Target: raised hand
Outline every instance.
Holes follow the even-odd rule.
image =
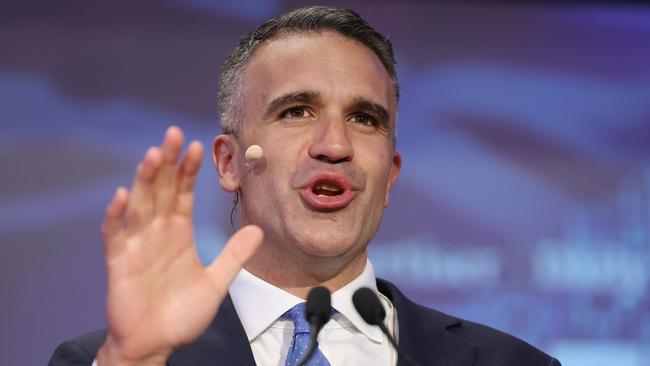
[[[261,229],[254,226],[245,227],[232,236],[217,259],[208,267],[203,266],[196,253],[192,225],[193,191],[203,152],[202,144],[196,140],[191,143],[182,161],[178,163],[183,143],[183,134],[178,127],[170,127],[167,131],[162,146],[150,148],[139,166],[130,192],[125,188],[119,188],[106,209],[102,230],[108,277],[107,314],[109,330],[107,339],[96,357],[100,365],[163,364],[174,349],[197,338],[210,323],[227,293],[229,284],[244,264],[260,246],[263,236]]]

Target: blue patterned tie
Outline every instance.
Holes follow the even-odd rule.
[[[305,311],[306,307],[306,301],[296,305],[283,314],[281,318],[291,319],[294,324],[294,333],[285,362],[285,366],[295,366],[301,361],[308,350],[311,338],[311,329],[306,317]],[[329,362],[317,347],[306,365],[311,366],[330,366]]]

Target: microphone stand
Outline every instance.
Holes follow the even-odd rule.
[[[306,354],[305,355],[300,361],[297,365],[298,366],[305,366],[315,351],[318,346],[318,342],[317,337],[320,330],[315,324],[310,324],[311,332],[310,346],[309,347]]]
[[[408,365],[413,366],[420,366],[420,364],[416,361],[399,346],[394,338],[390,333],[384,322],[386,315],[385,311],[380,301],[375,292],[366,287],[357,290],[353,295],[353,303],[356,309],[361,316],[368,324],[378,326],[384,334],[389,340],[392,346],[397,350],[399,357],[403,358]]]
[[[318,342],[317,338],[318,334],[323,327],[330,320],[331,306],[330,291],[323,287],[315,287],[308,293],[306,308],[306,317],[310,325],[311,335],[310,344],[307,352],[298,364],[298,366],[302,366],[306,365],[318,346]]]

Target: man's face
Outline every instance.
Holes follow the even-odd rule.
[[[274,245],[290,254],[324,257],[355,256],[362,252],[377,230],[385,207],[388,203],[389,191],[398,176],[401,162],[399,154],[394,152],[392,141],[396,112],[396,99],[391,78],[375,54],[363,45],[335,33],[292,34],[270,41],[258,48],[246,68],[244,82],[245,122],[239,139],[243,149],[252,144],[259,144],[264,150],[264,164],[250,173],[243,183],[242,224],[257,224],[265,231],[265,245]]]

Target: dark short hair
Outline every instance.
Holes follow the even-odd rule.
[[[391,43],[386,37],[381,34],[357,13],[352,10],[328,6],[310,6],[295,10],[267,21],[261,25],[257,29],[241,39],[238,46],[230,52],[221,68],[218,95],[218,105],[222,129],[224,133],[238,134],[244,119],[241,82],[244,68],[256,49],[265,42],[286,34],[330,31],[335,32],[360,43],[372,50],[384,66],[393,81],[396,98],[399,99],[399,88],[396,70],[396,64]]]

